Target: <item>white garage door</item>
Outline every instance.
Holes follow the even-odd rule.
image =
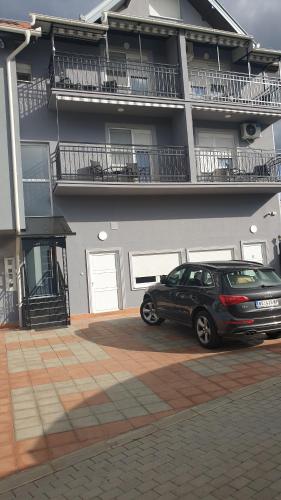
[[[192,262],[213,262],[226,261],[233,260],[234,256],[233,249],[220,249],[218,250],[211,250],[193,251],[189,251],[189,261]]]
[[[181,263],[181,259],[180,252],[173,252],[171,253],[143,254],[137,255],[132,255],[132,266],[131,273],[132,271],[133,288],[145,288],[152,284],[160,281],[161,275],[166,275]]]
[[[257,243],[255,244],[244,244],[242,248],[243,248],[243,260],[252,261],[264,264],[266,260],[265,257],[265,245],[262,243]]]
[[[114,311],[119,309],[119,296],[117,270],[117,253],[101,253],[99,254],[90,254],[90,274],[91,296],[91,312],[98,313],[110,311]]]

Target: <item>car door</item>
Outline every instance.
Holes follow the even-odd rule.
[[[215,282],[213,274],[208,270],[200,266],[192,266],[188,268],[181,285],[181,288],[177,290],[174,296],[174,301],[177,312],[177,316],[179,321],[189,324],[191,323],[193,311],[199,306],[203,306],[208,308],[212,301],[211,295],[213,290],[215,289]]]
[[[182,283],[186,273],[186,266],[179,266],[174,270],[167,276],[165,284],[160,285],[157,289],[156,295],[157,309],[159,316],[172,319],[178,319],[177,316],[178,311],[176,310],[175,301],[176,294],[180,291],[182,287]]]

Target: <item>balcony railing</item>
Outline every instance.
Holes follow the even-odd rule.
[[[96,144],[58,143],[55,155],[55,165],[54,176],[56,180],[97,183],[154,183],[187,182],[190,180],[187,162],[186,148],[177,146],[144,146]]]
[[[211,70],[193,69],[190,73],[190,89],[192,98],[198,100],[225,103],[229,103],[252,106],[273,107],[281,108],[281,80],[277,78],[272,78],[265,76],[251,76],[244,74]]]
[[[65,53],[56,53],[49,66],[51,88],[69,89],[90,92],[98,92],[124,94],[147,96],[177,98],[181,97],[180,75],[179,66],[166,64],[110,61],[100,57]]]
[[[281,153],[274,151],[252,150],[247,148],[227,149],[196,148],[197,182],[213,182],[218,183],[235,182],[263,182],[267,183],[272,182],[281,182]]]

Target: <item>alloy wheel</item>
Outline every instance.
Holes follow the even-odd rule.
[[[159,318],[156,312],[153,302],[146,302],[143,307],[142,310],[143,316],[148,323],[154,324],[158,322],[159,320]]]
[[[208,318],[204,316],[199,316],[197,320],[197,329],[196,327],[198,337],[201,343],[205,345],[209,344],[211,337],[211,327]]]

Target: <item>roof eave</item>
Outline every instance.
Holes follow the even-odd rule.
[[[98,5],[88,13],[85,15],[81,15],[80,18],[86,21],[94,22],[101,18],[104,11],[109,11],[112,9],[117,8],[124,3],[126,8],[128,6],[131,0],[105,0]],[[241,26],[224,8],[217,0],[208,0],[212,7],[216,9],[218,13],[222,16],[237,33],[242,35],[246,35],[248,34]]]
[[[248,34],[241,26],[225,9],[217,0],[208,0],[211,5],[219,12],[230,25],[238,34],[244,35],[248,35]]]

